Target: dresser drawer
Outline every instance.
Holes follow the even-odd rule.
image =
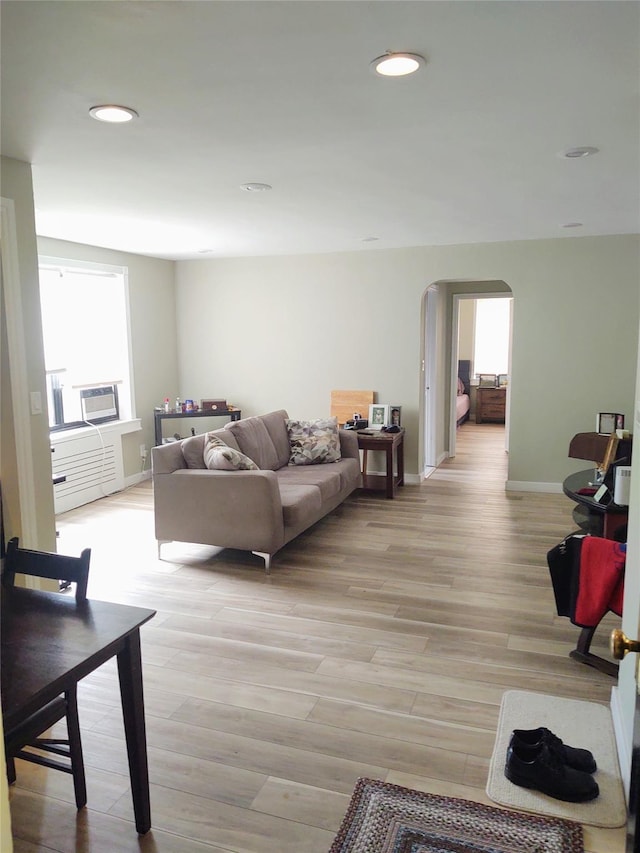
[[[505,422],[506,388],[477,388],[476,413],[476,422],[481,423],[485,421],[490,421]]]

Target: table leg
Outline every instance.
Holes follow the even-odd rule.
[[[394,476],[393,453],[393,442],[387,443],[386,445],[386,497],[389,499],[393,499],[394,495]]]
[[[136,828],[139,834],[145,834],[151,827],[150,802],[143,689],[139,628],[126,638],[125,646],[117,657],[123,715],[129,765],[133,804]]]
[[[397,446],[397,485],[399,486],[404,485],[404,438],[402,437]]]

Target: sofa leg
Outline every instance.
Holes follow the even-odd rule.
[[[158,559],[162,559],[161,554],[161,548],[162,544],[166,544],[172,540],[157,540],[157,555]]]
[[[263,552],[256,551],[252,551],[253,554],[260,557],[264,559],[265,565],[265,570],[266,574],[270,574],[271,559],[271,555],[267,553]]]

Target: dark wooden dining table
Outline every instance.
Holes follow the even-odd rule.
[[[150,803],[140,639],[140,627],[155,615],[155,610],[89,599],[78,604],[72,596],[15,587],[3,588],[1,592],[0,631],[1,660],[0,669],[1,699],[5,736],[26,717],[44,706],[114,656],[117,662],[136,829],[142,835],[151,829]]]

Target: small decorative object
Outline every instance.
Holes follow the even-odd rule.
[[[610,435],[617,429],[624,429],[624,415],[619,413],[602,412],[597,415],[596,433]]]
[[[504,387],[508,385],[508,374],[498,374],[498,387]]]
[[[481,373],[479,376],[479,387],[484,388],[492,388],[496,387],[497,382],[497,378],[496,374],[485,374]]]
[[[194,410],[194,404],[192,399],[189,399],[185,400],[185,410],[186,412],[190,412]]]
[[[401,406],[392,404],[390,406],[390,425],[401,427]]]
[[[201,404],[202,410],[204,411],[229,410],[226,400],[220,399],[202,399]]]
[[[390,408],[389,404],[370,404],[369,409],[369,429],[380,430],[389,423],[390,412]]]

